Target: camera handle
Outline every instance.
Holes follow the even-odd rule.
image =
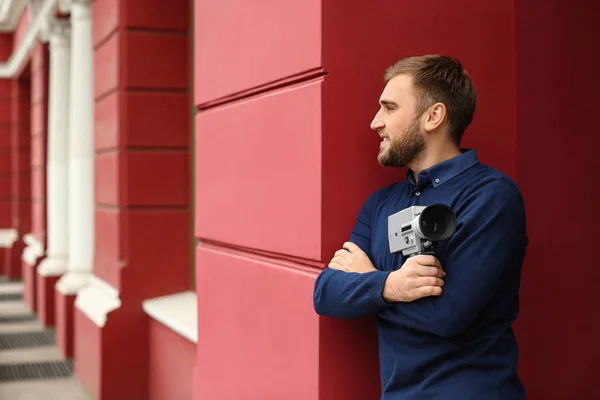
[[[431,255],[435,256],[436,244],[437,243],[432,241],[428,240],[423,243],[424,250],[414,253],[409,255],[409,258],[418,255]]]

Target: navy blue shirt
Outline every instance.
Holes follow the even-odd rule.
[[[527,243],[524,203],[518,187],[510,178],[496,170],[479,162],[475,150],[463,150],[462,154],[418,173],[418,185],[409,170],[406,181],[395,183],[372,194],[363,206],[350,237],[369,257],[378,271],[360,274],[326,268],[317,278],[314,290],[314,304],[317,314],[340,318],[351,318],[377,314],[382,400],[426,399],[447,400],[525,400],[525,392],[517,374],[518,346],[511,326],[518,315],[520,276]],[[457,227],[453,236],[437,245],[436,254],[446,275],[443,295],[404,303],[386,303],[382,297],[384,283],[389,273],[400,268],[407,258],[401,254],[390,254],[387,224],[388,216],[412,205],[428,205],[440,202],[452,207],[457,217]]]

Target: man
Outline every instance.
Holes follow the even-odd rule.
[[[511,326],[518,315],[520,276],[527,243],[524,204],[519,190],[513,181],[501,173],[479,162],[475,150],[460,149],[460,141],[475,112],[476,93],[469,76],[457,59],[443,56],[432,55],[402,59],[386,70],[386,85],[380,98],[380,108],[370,126],[382,138],[378,160],[383,166],[408,167],[407,180],[376,191],[362,207],[349,241],[333,257],[328,267],[318,276],[314,291],[314,306],[318,314],[338,318],[350,318],[377,314],[382,390],[382,400],[420,399],[453,400],[519,400],[525,398],[525,392],[517,374],[518,346]],[[421,255],[408,258],[390,253],[387,235],[387,216],[413,205],[428,205],[441,202],[453,208],[457,217],[457,229],[451,238],[438,243],[435,256]]]

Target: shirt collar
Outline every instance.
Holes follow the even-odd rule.
[[[461,173],[471,167],[479,163],[476,150],[472,149],[461,149],[461,154],[452,158],[432,166],[429,168],[419,172],[418,177],[419,185],[425,184],[431,182],[434,187],[438,187]],[[407,178],[411,184],[416,186],[412,171],[409,169],[407,172]]]

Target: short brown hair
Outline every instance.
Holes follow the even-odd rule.
[[[418,116],[429,107],[438,102],[445,104],[447,112],[451,136],[455,143],[459,144],[466,129],[471,122],[475,111],[476,101],[476,92],[468,73],[456,58],[442,55],[426,55],[415,57],[408,57],[399,60],[387,69],[385,75],[386,82],[398,75],[405,74],[412,78],[417,102],[416,111]]]

